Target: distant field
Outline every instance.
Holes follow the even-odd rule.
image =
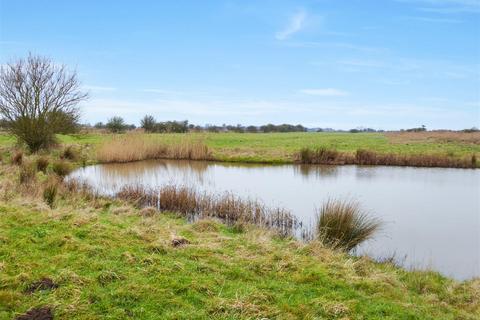
[[[252,133],[200,133],[178,134],[145,134],[148,139],[160,140],[167,143],[175,143],[187,137],[191,139],[200,140],[213,150],[215,158],[221,160],[255,162],[289,162],[293,161],[294,154],[304,147],[310,147],[314,148],[323,146],[345,152],[354,152],[358,149],[365,149],[383,153],[412,154],[426,154],[447,155],[453,157],[465,157],[474,154],[480,155],[480,133],[431,132],[422,133]],[[59,135],[59,141],[65,144],[97,145],[109,140],[113,136],[109,134],[94,134]],[[0,146],[14,145],[15,141],[13,137],[3,134],[0,138]]]

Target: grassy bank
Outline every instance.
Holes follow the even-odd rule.
[[[300,151],[305,148],[314,149],[323,148],[336,151],[354,157],[358,150],[373,152],[381,157],[386,155],[400,159],[423,156],[430,158],[444,159],[444,162],[471,161],[473,155],[480,159],[480,133],[447,132],[403,133],[270,133],[266,134],[216,133],[168,134],[154,134],[142,135],[146,144],[171,145],[182,145],[186,141],[199,141],[209,149],[209,156],[222,161],[278,163],[290,163],[298,160]],[[120,139],[111,135],[90,133],[92,134],[64,135],[59,135],[60,143],[67,144],[86,145],[90,146],[93,159],[96,149],[103,145],[111,148],[111,141]],[[0,146],[12,146],[15,140],[11,136],[0,135]],[[133,150],[133,158],[138,157]],[[127,148],[119,148],[122,152]],[[476,161],[479,167],[480,161]]]
[[[96,197],[76,186],[59,183],[52,202],[45,191],[54,178],[53,163],[63,161],[72,167],[80,165],[82,161],[65,158],[65,149],[45,156],[49,163],[44,172],[38,171],[24,180],[20,179],[22,166],[12,164],[5,154],[0,173],[0,319],[11,319],[32,309],[53,312],[55,319],[253,319],[261,318],[280,319],[476,319],[480,314],[480,279],[457,283],[434,272],[406,271],[390,263],[377,263],[366,257],[353,257],[343,252],[328,249],[316,241],[307,244],[288,238],[279,237],[275,232],[248,224],[228,226],[212,219],[188,223],[182,215],[138,208],[129,202]],[[22,158],[22,164],[36,163],[36,155]]]

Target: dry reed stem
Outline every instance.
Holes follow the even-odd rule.
[[[140,134],[124,134],[126,135],[117,136],[99,146],[97,150],[97,160],[104,163],[113,162],[128,162],[151,159],[176,159],[199,160],[212,160],[211,150],[200,140],[186,137],[176,144],[170,144],[160,141],[152,139]]]

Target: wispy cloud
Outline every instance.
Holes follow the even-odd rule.
[[[416,3],[423,7],[418,8],[422,11],[428,12],[445,14],[464,13],[480,13],[480,0],[395,0],[399,2],[403,2]]]
[[[110,92],[115,91],[118,89],[114,87],[99,86],[87,85],[86,85],[82,87],[84,88],[82,89],[98,92]]]
[[[280,31],[275,34],[275,38],[278,40],[285,40],[292,36],[294,34],[300,31],[304,28],[307,15],[306,11],[303,9],[301,9],[293,15],[290,19],[288,23],[283,30]]]
[[[309,95],[324,96],[345,96],[349,94],[348,92],[342,90],[331,88],[323,88],[317,89],[319,88],[315,89],[301,89],[300,92],[301,93]]]

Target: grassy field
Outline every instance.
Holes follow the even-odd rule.
[[[23,156],[22,166],[13,165],[5,144],[0,173],[0,319],[11,319],[34,308],[49,308],[57,319],[355,319],[477,319],[480,315],[480,279],[459,282],[428,271],[407,271],[389,263],[377,263],[366,257],[355,257],[323,247],[318,241],[303,243],[290,238],[282,238],[271,231],[247,224],[227,226],[217,221],[205,220],[189,223],[175,213],[145,212],[124,201],[95,197],[80,190],[72,189],[61,183],[52,208],[46,203],[44,190],[55,177],[52,164],[65,161],[71,166],[81,165],[81,160],[58,160],[66,152],[56,149],[44,155],[49,164],[45,172],[35,172],[30,177],[21,170],[37,159],[37,155]],[[97,135],[61,136],[65,144],[100,144],[106,137]],[[220,138],[242,138],[235,135],[208,135],[205,139],[219,143]],[[174,140],[180,136],[169,135],[159,137]],[[179,238],[185,244],[177,246]],[[249,135],[244,138],[260,139]]]
[[[214,157],[219,160],[246,162],[292,162],[297,152],[301,149],[307,147],[311,148],[322,147],[335,149],[341,152],[349,152],[353,153],[358,149],[364,149],[382,153],[409,154],[426,154],[446,156],[457,158],[471,156],[475,154],[480,158],[480,133],[328,133],[269,133],[265,134],[231,133],[192,133],[190,134],[151,134],[145,135],[148,139],[168,143],[174,143],[179,142],[186,137],[199,140],[206,144],[213,152]],[[76,144],[97,146],[111,139],[112,135],[104,134],[78,134],[76,135],[59,135],[60,142],[66,144]],[[13,145],[15,141],[10,135],[0,135],[0,145],[7,146]]]
[[[432,272],[408,272],[389,264],[378,264],[366,258],[356,258],[324,248],[315,243],[305,245],[290,239],[281,239],[265,231],[253,227],[240,230],[211,221],[201,221],[189,224],[173,215],[159,214],[152,217],[142,217],[136,209],[116,201],[98,200],[93,203],[70,197],[61,201],[53,211],[37,200],[24,197],[0,202],[0,232],[2,245],[0,249],[0,319],[10,319],[34,307],[51,307],[56,319],[351,319],[476,319],[480,314],[480,280],[458,283]],[[31,290],[32,283],[45,278],[51,279],[56,287],[48,290]],[[177,247],[171,245],[172,236],[187,238],[190,244]]]

